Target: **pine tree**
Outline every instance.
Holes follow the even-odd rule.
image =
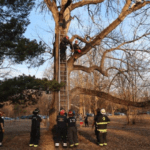
[[[37,41],[35,40],[30,40],[26,38],[25,38],[23,34],[25,33],[26,29],[30,22],[28,18],[31,11],[35,4],[35,0],[1,0],[0,3],[0,65],[4,58],[9,59],[13,62],[21,64],[24,61],[32,66],[38,66],[44,63],[44,58],[40,55],[45,52],[45,45],[41,42],[37,43]]]

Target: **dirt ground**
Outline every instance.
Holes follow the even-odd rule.
[[[108,126],[108,133],[107,135],[108,145],[104,147],[101,147],[96,144],[96,139],[94,131],[91,126],[93,118],[89,118],[90,126],[88,127],[79,127],[79,122],[77,122],[78,124],[78,130],[79,146],[75,148],[67,148],[65,149],[72,150],[100,150],[98,149],[107,150],[149,150],[150,148],[150,116],[143,117],[143,115],[138,121],[135,125],[126,125],[126,117],[114,116],[116,117],[110,116],[111,122]],[[40,146],[36,148],[28,146],[30,137],[31,120],[21,120],[19,121],[5,121],[5,133],[3,141],[3,145],[0,149],[5,150],[34,150],[32,149],[41,150],[62,150],[63,148],[61,147],[56,149],[54,146],[54,143],[53,139],[52,132],[47,130],[48,128],[42,124],[41,129],[41,137],[39,145]]]

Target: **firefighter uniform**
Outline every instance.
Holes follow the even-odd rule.
[[[34,115],[31,117],[32,121],[31,129],[30,138],[30,142],[29,146],[32,146],[37,147],[39,143],[40,135],[40,122],[43,120],[37,115],[39,112],[39,110],[37,109],[34,111],[33,112]]]
[[[2,144],[4,132],[4,119],[2,117],[2,112],[0,112],[0,147],[2,147]]]
[[[74,54],[76,54],[82,53],[81,52],[81,50],[79,49],[81,49],[78,44],[78,41],[76,39],[74,46],[73,44]],[[76,59],[76,55],[75,55],[75,59]]]
[[[58,115],[56,120],[57,122],[57,136],[55,144],[56,147],[58,147],[61,140],[63,141],[63,146],[66,147],[67,145],[67,138],[66,140],[67,132],[67,118],[65,114],[65,110],[61,110],[59,115]],[[64,111],[64,112],[64,113],[61,112],[63,112]]]
[[[97,140],[100,146],[101,146],[105,145],[106,147],[107,143],[106,137],[107,135],[107,124],[110,123],[110,119],[102,112],[102,110],[106,111],[103,109],[101,110],[101,114],[100,112],[95,118],[95,120],[97,131],[96,132],[97,136]]]
[[[76,121],[75,117],[73,117],[74,115],[72,111],[69,111],[68,116],[70,117],[67,119],[68,127],[68,139],[70,147],[77,146],[79,145],[78,140],[77,132]]]
[[[67,45],[70,45],[71,50],[72,48],[72,44],[69,40],[69,37],[67,36],[63,38],[60,44],[60,61],[65,61],[66,59],[66,55]]]

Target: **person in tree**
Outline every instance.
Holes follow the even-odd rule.
[[[76,40],[73,46],[74,52],[74,54],[79,54],[80,52],[81,54],[81,49],[78,44],[78,41]],[[75,57],[73,58],[77,59],[77,56],[75,55]]]
[[[2,143],[4,134],[4,119],[2,117],[3,114],[0,110],[0,147],[2,147]]]
[[[40,123],[42,120],[38,114],[40,112],[38,108],[33,111],[33,116],[31,117],[32,121],[31,129],[30,140],[29,146],[31,146],[38,147],[40,136]]]
[[[76,120],[72,111],[69,111],[68,114],[69,118],[67,119],[68,127],[68,134],[69,146],[71,147],[78,146],[79,145],[78,140],[77,131]]]
[[[67,147],[67,138],[66,140],[67,132],[67,118],[65,114],[65,112],[62,108],[62,110],[60,110],[59,115],[58,115],[56,120],[57,122],[57,136],[55,144],[55,147],[59,147],[59,144],[62,139],[63,143],[63,147]]]
[[[67,45],[69,45],[72,50],[72,44],[69,40],[69,37],[67,36],[65,36],[62,40],[60,44],[60,61],[66,61],[66,55]]]
[[[110,119],[106,116],[106,112],[105,109],[97,109],[97,115],[95,117],[92,127],[93,127],[95,123],[96,127],[97,132],[96,130],[97,141],[100,146],[106,146],[107,144],[107,138],[106,140],[107,132],[107,124],[110,123]]]

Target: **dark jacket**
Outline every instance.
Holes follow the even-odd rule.
[[[36,114],[35,114],[31,117],[32,121],[31,130],[39,130],[40,128],[40,122],[42,121],[41,117]]]
[[[62,128],[67,128],[67,117],[65,116],[58,115],[56,120],[57,122],[57,127]]]
[[[80,49],[79,45],[75,43],[73,46],[74,52],[74,53],[78,53],[79,48]]]
[[[61,42],[60,45],[60,51],[61,53],[65,53],[66,49],[67,49],[67,45],[70,45],[71,50],[72,48],[72,43],[67,39],[65,38],[67,37],[64,37]]]
[[[76,127],[76,121],[75,117],[70,117],[67,119],[68,127]]]
[[[105,115],[101,114],[97,114],[99,115],[96,115],[95,119],[93,120],[95,120],[95,124],[98,131],[103,132],[107,132],[107,124],[110,123],[110,119]]]

